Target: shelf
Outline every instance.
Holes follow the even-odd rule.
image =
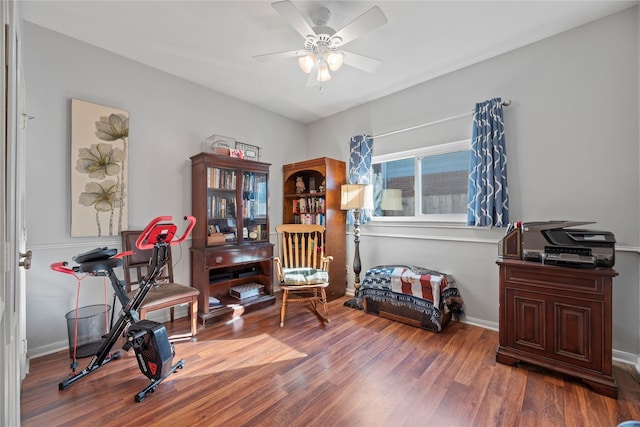
[[[257,277],[260,275],[254,275],[256,276],[239,277],[224,279],[219,280],[210,282],[209,285],[212,286],[221,284],[225,284],[229,286],[230,287],[250,282],[252,281],[247,279],[253,277]]]
[[[264,294],[261,295],[240,300],[230,297],[222,299],[220,306],[210,307],[208,313],[198,313],[199,318],[203,324],[208,321],[213,321],[237,318],[249,312],[264,308],[275,303],[275,296]]]
[[[287,198],[291,198],[312,197],[326,197],[326,192],[317,192],[315,193],[288,194],[285,194],[284,197]]]

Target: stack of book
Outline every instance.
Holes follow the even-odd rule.
[[[210,296],[209,299],[209,308],[212,309],[225,306],[218,300],[218,299],[212,296]]]

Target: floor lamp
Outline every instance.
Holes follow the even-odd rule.
[[[360,279],[359,275],[361,271],[361,264],[359,251],[360,217],[362,209],[373,209],[373,194],[372,185],[364,184],[346,184],[341,186],[341,210],[353,210],[354,218],[354,239],[355,245],[353,266],[353,270],[355,275],[354,292],[354,297],[344,303],[345,306],[362,310],[363,308],[358,302],[358,297],[360,285]]]

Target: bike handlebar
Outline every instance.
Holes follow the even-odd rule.
[[[146,242],[151,233],[161,221],[172,221],[172,216],[159,216],[151,221],[136,240],[136,247],[142,250],[151,249],[154,245]],[[172,246],[183,242],[191,232],[195,225],[196,221],[195,217],[191,216],[185,216],[183,220],[189,221],[189,224],[181,237],[174,240],[175,226],[174,224],[166,224],[167,226],[172,228],[169,241],[165,242]]]
[[[68,274],[74,274],[74,270],[68,267],[65,267],[69,264],[68,263],[63,261],[64,262],[58,262],[50,264],[50,268],[54,271],[55,271]]]
[[[153,231],[157,232],[152,236],[154,239],[161,235],[167,236],[168,241],[163,242],[171,246],[182,243],[189,235],[193,229],[196,223],[195,217],[191,216],[185,216],[184,220],[190,222],[181,237],[174,239],[175,236],[176,226],[171,222],[172,216],[159,216],[151,221],[136,240],[136,247],[141,250],[153,249],[154,245],[146,242]],[[52,263],[50,266],[51,270],[67,274],[74,274],[78,271],[77,267],[71,268],[67,266],[67,261]],[[134,254],[133,250],[122,252],[113,256],[113,258],[122,258]],[[166,224],[159,224],[163,221],[170,222]]]
[[[73,275],[75,275],[80,271],[80,267],[78,266],[68,267],[68,263],[66,262],[56,262],[58,263],[53,263],[50,265],[50,269],[57,272]]]

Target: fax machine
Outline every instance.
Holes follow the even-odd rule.
[[[526,260],[549,264],[591,268],[600,267],[610,268],[614,266],[615,260],[615,237],[611,232],[580,229],[564,229],[570,227],[595,223],[593,222],[556,221],[547,221],[545,222],[530,222],[522,224],[522,257]]]

